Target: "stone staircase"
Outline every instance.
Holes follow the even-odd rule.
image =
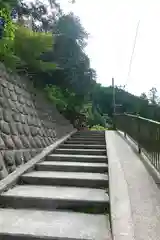
[[[41,162],[37,164],[33,170],[22,175],[18,184],[4,193],[0,197],[0,240],[36,240],[41,239],[45,240],[52,239],[80,239],[111,240],[111,234],[109,216],[108,176],[107,174],[108,170],[106,153],[105,132],[87,132],[77,132],[72,137],[62,144],[49,155]]]

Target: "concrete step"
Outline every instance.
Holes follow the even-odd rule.
[[[36,170],[41,171],[56,171],[73,172],[88,172],[99,173],[103,173],[108,171],[108,165],[105,163],[91,163],[79,162],[55,161],[44,161],[44,162],[36,164]]]
[[[73,140],[74,139],[75,140],[79,139],[77,140],[82,140],[86,141],[90,140],[95,141],[105,141],[105,137],[97,137],[87,136],[89,137],[83,136],[79,136],[81,135],[77,136],[76,135],[74,136],[75,135],[72,136],[68,139],[72,139]]]
[[[72,135],[71,138],[90,138],[97,139],[95,138],[101,139],[105,139],[105,135],[92,135],[94,134],[90,135],[92,134],[88,135],[90,134],[86,135],[80,134],[74,134],[76,135]]]
[[[93,135],[85,135],[79,134],[75,134],[70,137],[72,138],[93,138],[94,139],[96,138],[99,139],[97,138],[101,139],[105,139],[105,135],[95,135],[97,136]]]
[[[60,148],[67,149],[65,148],[69,149],[67,148],[75,149],[73,148],[78,149],[106,149],[106,145],[101,145],[103,144],[99,145],[95,145],[83,144],[78,144],[74,143],[76,144],[62,144],[61,143]]]
[[[104,135],[105,133],[105,131],[92,131],[88,130],[90,131],[78,131],[74,134],[91,134],[100,135]]]
[[[85,188],[69,187],[51,186],[47,186],[41,185],[43,186],[31,185],[19,185],[1,195],[0,202],[3,207],[16,208],[32,208],[44,210],[63,209],[75,211],[79,212],[100,213],[104,213],[109,211],[109,199],[108,195],[105,190],[99,189]]]
[[[48,171],[46,174],[46,171],[34,171],[25,174],[21,176],[21,179],[23,183],[31,184],[36,185],[49,185],[68,186],[84,187],[95,188],[107,188],[108,186],[108,177],[106,174],[98,173],[90,173],[70,172],[64,172]]]
[[[92,130],[87,129],[83,130],[77,131],[77,133],[80,132],[81,133],[85,133],[89,132],[94,133],[104,133],[106,131],[102,130]]]
[[[57,239],[62,240],[66,239],[83,240],[111,240],[111,234],[109,221],[109,217],[107,215],[97,214],[99,215],[81,213],[53,211],[27,210],[25,209],[0,209],[0,239],[7,240],[36,240],[41,239],[46,240]]]
[[[101,137],[99,138],[103,137],[104,139],[105,135],[106,134],[102,134],[88,133],[74,133],[76,134],[72,135],[73,137],[78,136],[83,137],[81,136],[86,137],[90,136],[93,137]]]
[[[102,156],[88,155],[80,155],[64,154],[50,154],[52,155],[48,155],[46,158],[47,161],[65,161],[82,162],[88,162],[92,163],[94,162],[101,163],[99,162],[103,163],[107,163],[107,158],[106,156]]]
[[[92,140],[88,140],[84,139],[86,140],[83,140],[79,139],[81,140],[77,139],[79,140],[76,139],[72,140],[74,139],[69,139],[64,143],[67,144],[83,144],[87,145],[85,144],[90,145],[105,145],[105,141],[102,140],[102,141],[95,140],[91,139]]]
[[[70,139],[74,140],[78,140],[87,141],[85,142],[90,141],[99,141],[102,142],[100,141],[105,142],[105,138],[103,137],[98,137],[86,136],[82,137],[84,136],[73,136],[69,139],[72,140]]]
[[[55,150],[54,149],[54,153],[59,154],[69,154],[78,155],[76,154],[85,155],[101,155],[105,156],[106,154],[106,150],[104,149],[65,149],[59,148]]]
[[[100,132],[86,131],[79,131],[73,134],[74,135],[93,135],[100,136],[98,135],[103,136],[105,135],[105,130],[104,132]]]

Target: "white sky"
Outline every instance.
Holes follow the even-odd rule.
[[[98,76],[97,82],[99,82],[104,86],[110,85],[112,77],[114,77],[116,85],[123,85],[126,83],[127,79],[129,63],[130,59],[138,21],[140,20],[139,32],[133,61],[131,74],[128,82],[127,89],[131,92],[138,95],[142,92],[148,92],[151,87],[156,87],[160,93],[160,0],[76,0],[76,4],[72,5],[67,3],[67,0],[60,0],[61,6],[66,10],[72,10],[75,14],[79,16],[83,25],[90,34],[90,38],[88,42],[88,46],[86,50],[90,58],[92,67],[96,69]]]

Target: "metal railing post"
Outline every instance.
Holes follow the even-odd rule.
[[[140,140],[141,136],[140,138],[141,134],[140,135],[141,131],[140,126],[141,126],[140,121],[139,114],[137,114],[137,123],[138,135],[138,139],[137,137],[138,143],[138,153],[141,154],[141,142]]]
[[[125,127],[123,127],[124,131],[124,137],[127,138],[127,131]],[[124,112],[123,119],[124,117],[123,122],[124,126],[126,126],[125,121],[125,119],[127,116],[126,117]]]

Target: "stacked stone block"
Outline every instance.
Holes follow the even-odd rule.
[[[7,72],[7,71],[1,63],[0,68],[0,179],[2,179],[12,172],[15,171],[17,167],[29,161],[33,157],[40,152],[46,147],[54,143],[56,139],[68,133],[72,130],[72,126],[70,124],[57,110],[53,104],[47,101],[43,94],[36,91],[33,87],[31,83],[28,79],[24,79]]]

